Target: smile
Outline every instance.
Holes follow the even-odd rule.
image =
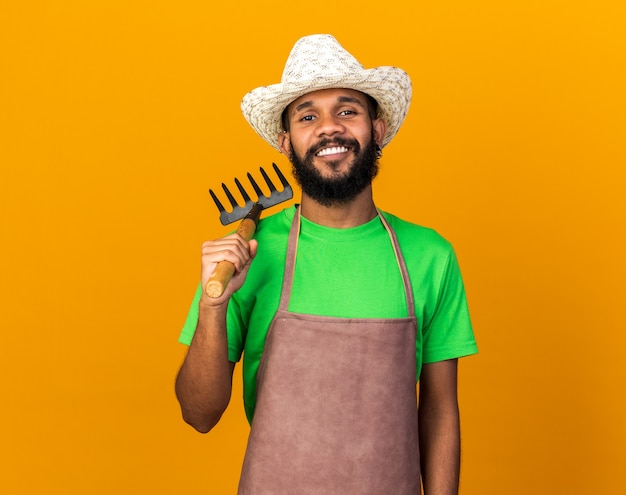
[[[344,146],[336,146],[338,147],[334,147],[324,148],[315,154],[317,155],[315,156],[322,157],[328,155],[342,153],[348,152],[349,150],[350,149]]]

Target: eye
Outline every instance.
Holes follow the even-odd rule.
[[[314,115],[305,115],[299,120],[302,121],[306,121],[304,122],[312,121],[314,117],[312,116]]]
[[[339,114],[339,115],[344,116],[354,115],[358,113],[357,112],[353,110],[342,110]]]

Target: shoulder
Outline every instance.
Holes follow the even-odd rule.
[[[250,273],[253,274],[267,266],[274,266],[275,263],[284,264],[286,253],[289,233],[295,212],[295,207],[290,207],[261,217],[256,230],[254,237],[258,242],[258,248],[255,262],[251,265],[251,269]]]
[[[255,235],[255,238],[260,239],[271,236],[288,234],[295,214],[295,206],[292,206],[266,216],[262,215],[261,219],[258,224]]]
[[[453,250],[451,243],[441,235],[434,229],[416,224],[402,219],[388,212],[382,212],[384,216],[396,234],[401,247],[409,249],[412,251],[416,250],[423,254],[448,257]]]

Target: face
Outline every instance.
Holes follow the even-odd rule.
[[[289,121],[289,132],[280,136],[279,141],[281,149],[290,159],[294,168],[294,176],[302,188],[303,192],[323,205],[344,204],[353,199],[369,185],[377,172],[376,144],[381,141],[385,131],[385,123],[379,119],[371,120],[365,95],[357,91],[345,89],[330,89],[318,91],[305,95],[291,103],[287,110],[287,117]]]

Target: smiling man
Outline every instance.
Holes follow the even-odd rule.
[[[279,84],[257,88],[246,95],[241,103],[244,117],[263,139],[289,157],[302,192],[301,204],[260,220],[254,240],[247,242],[236,234],[203,243],[201,283],[179,340],[190,346],[175,385],[184,419],[200,432],[208,432],[219,420],[231,397],[233,367],[243,357],[244,403],[251,430],[239,486],[239,494],[365,494],[420,494],[420,479],[425,494],[458,494],[460,451],[459,411],[457,400],[457,358],[477,352],[456,257],[450,244],[433,230],[412,224],[376,208],[371,189],[383,148],[394,138],[405,118],[411,99],[411,82],[406,72],[394,67],[365,68],[330,35],[313,35],[300,39],[292,49]],[[231,260],[237,271],[221,298],[209,298],[202,290],[218,262]]]

